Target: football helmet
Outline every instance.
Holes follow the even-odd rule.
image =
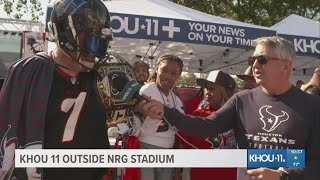
[[[89,54],[93,55],[99,59],[104,59],[107,53],[108,44],[112,39],[112,33],[110,27],[110,17],[109,12],[105,5],[99,0],[60,0],[55,3],[52,12],[51,16],[51,20],[49,24],[49,28],[54,38],[57,42],[58,46],[67,53],[70,52],[75,51],[79,52],[78,62],[81,62],[81,55]]]

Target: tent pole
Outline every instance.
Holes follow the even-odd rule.
[[[203,63],[203,59],[199,59],[199,61],[200,69],[199,67],[200,73],[200,78],[204,78],[201,76],[203,76],[203,72],[202,74],[203,68],[202,69]]]

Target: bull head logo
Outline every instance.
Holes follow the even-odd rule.
[[[263,123],[263,127],[262,129],[268,132],[270,132],[276,129],[281,123],[286,121],[289,119],[289,115],[284,111],[280,111],[283,113],[280,115],[275,115],[269,112],[268,109],[269,109],[273,106],[267,105],[260,107],[259,112],[261,117],[260,119]]]

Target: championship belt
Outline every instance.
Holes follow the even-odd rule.
[[[112,54],[108,58],[105,62],[97,65],[98,78],[97,79],[97,88],[99,95],[106,110],[107,119],[105,124],[109,127],[117,127],[119,132],[122,136],[131,134],[134,126],[133,114],[133,109],[136,102],[133,100],[127,103],[122,100],[119,100],[119,96],[120,92],[114,88],[113,79],[119,76],[124,77],[129,80],[136,80],[136,78],[132,66],[124,59],[118,55]]]

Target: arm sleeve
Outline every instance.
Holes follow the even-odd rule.
[[[217,111],[206,118],[187,115],[178,111],[178,110],[174,108],[170,108],[166,106],[164,108],[164,117],[174,126],[179,130],[183,132],[187,135],[205,138],[211,136],[215,136],[233,128],[236,120],[236,95],[235,95],[227,101],[226,104]]]
[[[0,147],[0,179],[10,179],[13,171],[23,177],[30,173],[29,168],[26,174],[24,169],[14,167],[15,149],[18,148],[25,148],[42,143],[43,132],[42,129],[46,112],[46,106],[48,99],[48,95],[50,91],[54,68],[54,61],[48,61],[48,55],[42,53],[39,55],[34,55],[20,60],[13,64],[6,76],[6,79],[0,92]]]
[[[309,140],[306,145],[305,154],[305,168],[284,168],[285,171],[288,172],[289,176],[290,176],[290,180],[298,180],[303,179],[314,180],[319,178],[320,176],[320,114],[318,113],[316,117],[314,119],[314,123],[312,128],[310,131]],[[320,104],[318,103],[317,109],[318,107],[319,109]]]

